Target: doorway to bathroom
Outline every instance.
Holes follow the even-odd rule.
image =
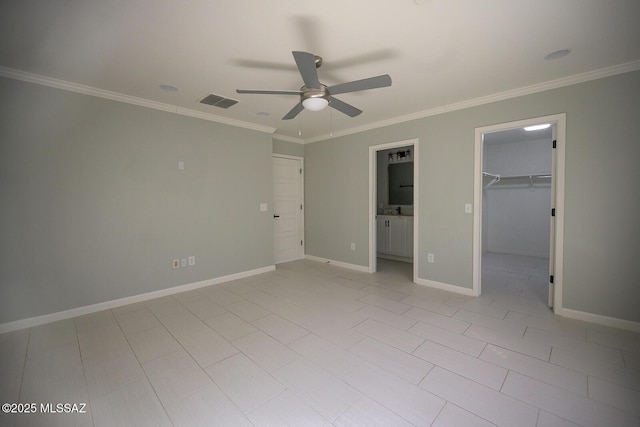
[[[369,202],[369,272],[382,272],[386,271],[405,272],[409,281],[416,282],[417,266],[413,259],[418,247],[418,225],[416,220],[418,213],[418,139],[413,139],[377,145],[369,147]]]

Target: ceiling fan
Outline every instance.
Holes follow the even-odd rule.
[[[340,84],[328,87],[319,81],[317,70],[322,64],[322,58],[307,52],[293,51],[293,55],[304,83],[300,90],[253,90],[237,89],[236,93],[256,94],[299,95],[300,101],[281,119],[286,120],[293,119],[305,108],[314,111],[319,111],[329,106],[351,117],[359,115],[362,111],[351,105],[337,99],[333,95],[391,86],[391,78],[388,74]]]

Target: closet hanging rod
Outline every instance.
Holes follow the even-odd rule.
[[[492,186],[494,184],[500,181],[500,175],[488,173],[489,172],[483,172],[483,177],[486,176],[491,177],[492,179],[488,184],[484,186],[484,188],[488,188]]]
[[[510,175],[506,176],[498,174],[494,174],[486,172],[483,172],[483,175],[486,176],[491,177],[497,180],[512,179],[522,179],[539,178],[543,179],[552,177],[552,175],[547,173],[539,174],[514,175]]]
[[[486,172],[483,172],[483,176],[491,177],[493,179],[489,183],[484,186],[484,188],[488,188],[499,182],[504,180],[515,179],[528,179],[530,187],[533,187],[533,179],[548,179],[552,178],[552,174],[538,174],[520,175],[502,176],[499,174],[494,174]]]
[[[549,174],[530,174],[528,175],[520,175],[504,176],[500,176],[501,181],[502,180],[507,179],[536,179],[534,178],[545,179],[550,178],[553,176]]]

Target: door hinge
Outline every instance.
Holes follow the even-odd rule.
[[[300,168],[299,171],[300,174],[302,174],[302,168]],[[555,147],[555,140],[554,142],[554,149]]]
[[[556,216],[556,210],[557,209],[553,208],[551,210],[551,216],[554,217]]]
[[[303,206],[301,203],[300,205],[300,210],[304,209],[303,208]]]
[[[554,282],[554,275],[550,275],[549,281],[552,285]]]
[[[301,239],[301,247],[303,245],[303,241]]]
[[[553,140],[552,144],[552,148],[555,148],[553,149],[557,148],[557,141],[555,140]]]

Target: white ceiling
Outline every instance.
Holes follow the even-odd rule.
[[[5,75],[15,70],[125,95],[127,99],[145,99],[181,109],[219,116],[224,121],[239,121],[275,129],[276,135],[295,140],[307,141],[400,120],[479,98],[631,62],[631,69],[640,69],[640,0],[394,0],[261,0],[2,0],[0,7],[0,65]],[[280,119],[299,101],[295,96],[236,94],[235,89],[299,89],[303,84],[290,51],[307,51],[322,56],[325,64],[319,69],[320,81],[328,85],[389,73],[393,86],[337,96],[365,112],[353,119],[331,108],[319,112],[303,111],[298,118],[286,122]],[[227,110],[201,104],[197,101],[211,92],[240,101]],[[565,48],[573,50],[568,57],[552,61],[543,59],[548,53]],[[166,83],[180,89],[176,92],[165,92],[158,87]]]

